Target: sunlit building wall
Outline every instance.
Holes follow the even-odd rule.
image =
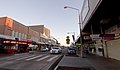
[[[0,20],[0,34],[7,35],[11,36],[12,35],[13,25],[13,20],[7,17],[1,17]]]
[[[28,28],[28,35],[27,39],[30,40],[37,42],[39,41],[40,37],[38,32],[33,30],[29,27]]]
[[[102,0],[84,0],[83,6],[81,12],[81,18],[82,28],[83,30],[86,24],[87,26],[87,24],[89,20],[92,16],[94,12],[97,8]]]
[[[0,34],[9,36],[17,38],[20,40],[25,40],[29,39],[34,41],[38,41],[40,37],[39,38],[39,33],[31,29],[28,29],[30,28],[26,26],[19,22],[8,17],[0,17]]]
[[[20,39],[27,39],[27,37],[28,27],[14,20],[13,21],[13,25],[12,36]]]
[[[50,30],[48,28],[44,27],[44,32],[45,34],[49,39],[50,35]]]
[[[30,28],[38,32],[43,34],[44,35],[48,38],[50,37],[50,30],[47,28],[43,26],[45,25],[32,25],[34,26],[29,26]]]

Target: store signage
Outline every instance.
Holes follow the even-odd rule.
[[[88,40],[92,38],[89,36],[84,36],[84,38],[83,36],[84,40]]]
[[[100,34],[99,38],[100,37],[115,37],[115,34]]]
[[[91,40],[97,40],[102,38],[98,36],[100,36],[100,34],[93,34],[89,36],[93,39]]]
[[[5,35],[1,35],[0,33],[0,38],[7,39],[15,40],[15,37]]]
[[[5,39],[6,37],[4,35],[0,35],[0,39],[1,38]]]
[[[113,40],[115,36],[115,34],[100,34],[100,38],[101,37],[105,40]]]

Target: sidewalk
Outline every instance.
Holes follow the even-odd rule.
[[[90,54],[92,55],[90,55],[85,58],[78,57],[72,56],[67,56],[65,55],[62,59],[58,65],[58,66],[57,70],[120,70],[120,61],[113,59],[109,58],[105,58],[101,56]]]

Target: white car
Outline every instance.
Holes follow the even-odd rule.
[[[76,54],[76,49],[73,47],[69,47],[67,51],[69,55],[70,54]]]
[[[47,48],[42,48],[41,51],[46,51],[50,50],[46,47]]]
[[[62,51],[63,50],[59,47],[52,47],[50,51],[50,53],[61,53]]]

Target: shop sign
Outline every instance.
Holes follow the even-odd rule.
[[[10,36],[6,36],[6,40],[7,39],[15,40],[15,37]]]
[[[99,38],[100,37],[115,37],[115,34],[100,34]]]
[[[0,39],[1,38],[5,39],[6,37],[4,35],[0,35]]]
[[[89,36],[84,36],[84,40],[88,40],[92,38]]]
[[[103,37],[104,40],[113,40],[115,38],[113,37]]]
[[[89,36],[93,39],[91,40],[97,40],[102,38],[98,36],[100,36],[100,34],[93,34]]]
[[[100,34],[100,38],[101,37],[105,40],[113,40],[115,36],[115,34]]]
[[[0,38],[7,39],[15,40],[15,37],[3,35],[0,34]]]

